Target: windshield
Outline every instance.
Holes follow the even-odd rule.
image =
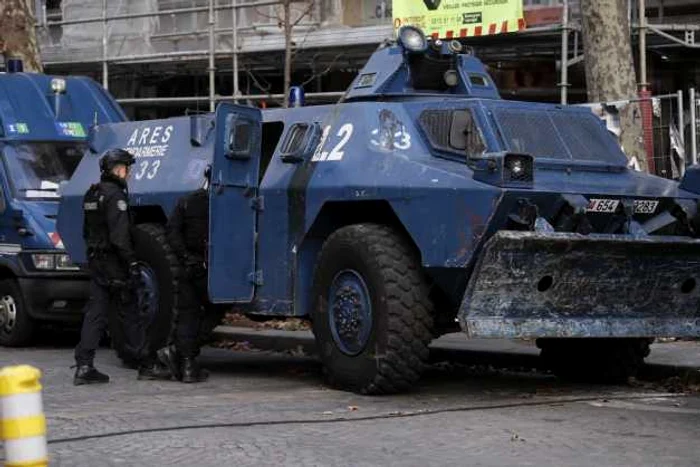
[[[67,181],[75,170],[82,157],[85,145],[78,143],[61,143],[55,142],[45,143],[30,143],[12,144],[5,146],[3,153],[4,162],[9,173],[9,178],[16,198],[57,198],[60,182]]]
[[[626,158],[617,145],[613,143],[610,136],[598,119],[592,114],[556,111],[530,110],[519,108],[496,108],[494,114],[502,130],[509,151],[529,153],[536,157],[603,163],[617,165],[625,165]]]

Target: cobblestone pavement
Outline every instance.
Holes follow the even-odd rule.
[[[97,366],[112,377],[110,385],[72,387],[71,348],[0,349],[0,366],[25,362],[43,369],[44,401],[48,422],[51,466],[221,466],[225,465],[286,466],[345,466],[536,465],[540,466],[697,465],[700,461],[700,398],[631,387],[602,387],[561,384],[551,377],[535,373],[516,373],[439,365],[428,372],[416,391],[410,394],[387,397],[364,397],[324,388],[318,363],[310,358],[260,352],[236,352],[206,348],[202,361],[213,373],[210,381],[201,385],[137,381],[133,370],[123,369],[108,350],[99,351]]]

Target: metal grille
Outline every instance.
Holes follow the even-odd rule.
[[[432,145],[441,149],[450,149],[450,134],[452,122],[452,110],[427,110],[421,113],[420,122],[422,127],[428,136]]]
[[[559,133],[565,142],[574,160],[586,161],[617,162],[624,164],[626,160],[616,144],[611,144],[612,140],[606,142],[606,138],[611,138],[598,118],[593,115],[582,115],[558,113],[551,112],[550,115]]]
[[[512,108],[508,109],[496,109],[494,113],[501,126],[509,151],[527,153],[537,157],[543,157],[555,159],[603,162],[610,164],[625,164],[624,156],[618,147],[610,141],[606,141],[609,135],[594,115],[557,111],[533,111]]]
[[[517,108],[501,108],[495,109],[494,114],[501,127],[508,149],[513,152],[526,153],[536,156],[558,159],[570,159],[570,156],[558,135],[547,113],[543,111],[530,111]]]

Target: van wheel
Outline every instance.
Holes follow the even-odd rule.
[[[144,331],[143,339],[148,339],[150,349],[154,351],[167,345],[171,339],[174,296],[179,268],[179,264],[167,241],[165,230],[162,226],[155,224],[140,224],[134,227],[132,234],[135,252],[141,268],[141,285],[137,291],[137,305]],[[114,350],[127,366],[135,366],[138,357],[125,346],[124,321],[125,317],[114,311],[110,311],[110,335]]]
[[[11,279],[0,280],[0,345],[12,347],[17,347],[27,345],[30,341],[34,331],[35,323],[28,314],[24,299],[20,288],[15,280]]]
[[[428,297],[428,290],[417,255],[402,237],[388,227],[374,224],[359,224],[342,228],[331,235],[322,248],[314,279],[314,303],[312,313],[313,329],[326,376],[330,384],[343,389],[365,394],[388,394],[407,390],[418,380],[428,358],[428,346],[432,337],[432,305]]]

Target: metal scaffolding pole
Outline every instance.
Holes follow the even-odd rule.
[[[568,92],[568,39],[569,29],[568,0],[564,0],[563,4],[562,23],[562,33],[561,56],[561,81],[560,85],[561,91],[561,104],[567,104]]]
[[[209,65],[208,69],[209,77],[209,94],[210,112],[215,111],[215,56],[214,58],[215,50],[215,39],[214,30],[215,26],[214,9],[214,0],[209,0],[209,48],[208,52],[209,58]]]
[[[241,93],[239,92],[238,59],[238,33],[236,0],[231,0],[232,12],[232,49],[233,83],[233,90],[234,102],[237,103],[237,96]]]
[[[107,0],[103,0],[102,3],[102,84],[105,89],[108,90],[108,60],[107,56],[108,52],[107,21]]]
[[[118,103],[126,105],[168,104],[179,104],[203,102],[207,101],[209,98],[205,96],[189,96],[187,97],[156,97],[134,98],[123,98],[117,99]],[[265,95],[259,94],[251,94],[249,95],[238,95],[237,100],[249,100],[253,101],[262,100],[276,100],[281,101],[285,99],[285,94],[269,94]],[[315,99],[325,100],[336,99],[345,95],[345,92],[317,92],[315,93],[309,93],[305,94],[305,98],[309,100],[317,100]],[[229,101],[236,100],[235,96],[216,96],[214,101]]]
[[[647,89],[648,84],[647,81],[647,73],[646,66],[647,62],[646,58],[646,32],[647,26],[645,6],[645,0],[639,0],[639,51],[640,61],[639,59],[640,67],[640,90],[644,93]]]
[[[154,11],[143,13],[133,13],[110,16],[105,19],[108,21],[154,17],[161,16],[168,16],[176,14],[188,13],[207,12],[210,7],[193,7],[189,8],[181,8],[175,9]],[[93,17],[73,20],[53,21],[46,22],[45,26],[50,27],[50,26],[71,25],[92,23],[96,23],[104,21],[105,17]],[[261,0],[237,5],[236,9],[248,8],[252,8],[264,6],[271,6],[279,4],[279,0]],[[232,5],[221,5],[213,7],[215,11],[232,9]]]
[[[695,88],[690,88],[689,92],[690,120],[691,129],[690,133],[691,143],[691,147],[690,164],[697,164],[697,125],[696,116],[697,104],[696,99]]]
[[[681,146],[685,151],[684,119],[684,115],[683,112],[684,108],[683,95],[683,91],[680,89],[677,93],[678,127],[678,131],[679,137],[681,144]],[[685,174],[685,167],[688,163],[688,159],[686,156],[681,167],[681,175]]]

